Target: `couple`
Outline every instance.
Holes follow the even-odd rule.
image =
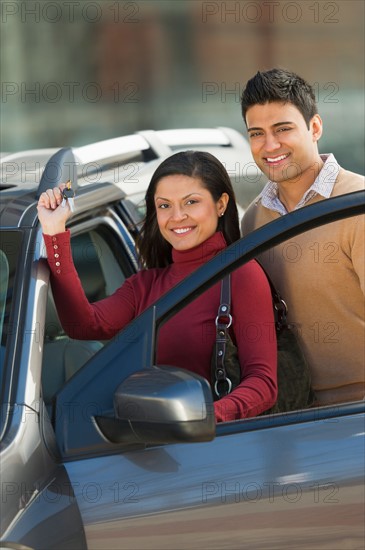
[[[143,269],[128,279],[112,296],[91,305],[87,300],[72,262],[69,231],[65,229],[70,210],[59,206],[62,200],[60,188],[49,189],[39,198],[38,213],[46,244],[54,297],[62,324],[82,327],[82,335],[71,336],[102,340],[111,338],[133,319],[183,278],[240,237],[238,217],[233,189],[226,171],[216,158],[207,153],[187,151],[170,156],[155,171],[146,194],[146,216],[136,245]],[[364,399],[364,215],[322,227],[297,237],[295,242],[285,242],[260,259],[278,289],[288,304],[290,322],[296,324],[312,374],[312,383],[318,405]],[[269,180],[259,197],[248,208],[242,223],[243,234],[307,204],[364,188],[364,177],[341,169],[332,155],[320,155],[317,146],[322,133],[322,121],[317,112],[313,90],[302,78],[285,70],[274,69],[263,73],[257,73],[246,85],[241,102],[253,158]],[[237,346],[242,375],[240,384],[229,394],[214,403],[215,419],[219,422],[254,416],[270,408],[277,398],[277,352],[271,329],[274,323],[270,288],[265,275],[256,261],[251,261],[232,273],[232,338]],[[189,369],[209,380],[211,359],[215,338],[214,324],[220,299],[220,284],[216,284],[166,323],[159,333],[157,364],[171,364]],[[250,337],[252,322],[260,332],[260,340]]]

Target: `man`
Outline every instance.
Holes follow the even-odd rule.
[[[365,229],[364,216],[358,216],[329,224],[307,232],[270,250],[259,258],[277,288],[287,302],[289,321],[296,325],[312,374],[312,383],[318,405],[330,404],[365,399],[365,356],[364,281]],[[341,168],[332,154],[319,155],[318,142],[322,134],[322,121],[317,111],[314,92],[310,85],[297,75],[285,70],[273,69],[266,72],[258,72],[247,84],[241,99],[242,112],[247,128],[251,150],[255,161],[269,180],[261,193],[248,208],[242,221],[242,231],[244,235],[265,224],[296,209],[327,198],[364,189],[364,177]]]

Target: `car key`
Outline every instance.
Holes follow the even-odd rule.
[[[63,189],[62,193],[63,199],[61,205],[63,208],[66,204],[66,200],[67,201],[70,207],[71,212],[74,212],[75,208],[74,203],[74,199],[75,193],[71,186],[71,182],[69,179],[66,183],[66,187]]]

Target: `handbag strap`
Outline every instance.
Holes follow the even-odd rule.
[[[214,391],[219,398],[229,394],[232,389],[232,383],[227,374],[224,362],[228,337],[228,330],[232,323],[232,317],[230,313],[231,305],[231,283],[230,274],[222,279],[221,286],[221,290],[220,303],[216,320],[215,372],[215,378]],[[283,328],[288,327],[287,316],[287,305],[274,285],[266,271],[260,262],[258,262],[261,268],[265,274],[270,287],[275,317],[275,327],[277,332],[280,332]]]
[[[214,390],[217,396],[220,398],[230,393],[232,389],[232,382],[227,376],[226,368],[224,363],[227,343],[228,339],[228,330],[232,323],[232,317],[230,313],[231,303],[230,274],[221,281],[221,290],[220,303],[217,316],[215,321],[216,327],[215,365],[215,379]]]
[[[277,332],[288,326],[287,317],[288,308],[286,303],[274,285],[271,279],[261,263],[256,259],[257,263],[259,264],[267,279],[270,287],[275,317],[275,327]]]

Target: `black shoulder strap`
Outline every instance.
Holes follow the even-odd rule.
[[[226,368],[224,363],[226,350],[228,329],[233,321],[230,313],[231,301],[230,279],[230,275],[229,275],[222,279],[220,303],[215,323],[216,323],[216,336],[215,359],[215,383],[214,390],[218,397],[220,398],[230,393],[232,386],[232,382],[227,376]]]
[[[261,262],[256,259],[257,262],[260,266],[266,276],[267,279],[270,286],[275,316],[276,331],[280,331],[284,327],[288,326],[287,319],[287,313],[288,309],[286,303],[274,285],[267,272],[261,263]]]

